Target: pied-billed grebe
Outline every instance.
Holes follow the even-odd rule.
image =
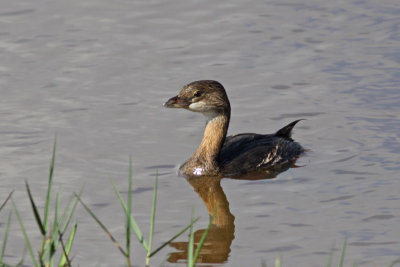
[[[205,175],[209,176],[230,175],[238,175],[248,173],[261,168],[275,167],[297,158],[304,150],[301,145],[295,142],[291,138],[291,130],[299,120],[294,121],[281,129],[274,134],[261,134],[245,133],[226,137],[227,131],[229,124],[231,108],[225,89],[219,82],[210,80],[203,80],[193,82],[183,87],[177,96],[171,98],[163,106],[173,108],[182,108],[196,112],[200,112],[208,119],[205,129],[203,138],[199,146],[193,156],[179,168],[182,175]]]

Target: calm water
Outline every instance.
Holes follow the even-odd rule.
[[[123,213],[109,181],[112,176],[126,196],[129,156],[132,156],[134,175],[134,215],[147,236],[154,175],[159,171],[159,188],[155,243],[160,244],[189,222],[192,206],[201,218],[194,230],[201,232],[209,222],[207,210],[215,199],[223,203],[218,223],[213,227],[205,260],[227,266],[259,266],[263,259],[270,267],[280,255],[285,266],[322,266],[327,264],[332,243],[337,247],[333,263],[338,263],[342,243],[347,237],[346,263],[361,266],[386,266],[400,257],[400,3],[396,0],[374,1],[232,1],[228,3],[211,1],[44,1],[0,1],[0,202],[14,189],[13,197],[24,219],[29,235],[39,245],[39,236],[24,187],[24,180],[28,180],[38,203],[43,206],[53,139],[57,132],[57,153],[54,189],[61,192],[64,202],[84,185],[83,198],[123,244]],[[183,84],[200,79],[216,79],[225,85],[233,108],[230,132],[273,132],[294,119],[305,118],[295,129],[294,138],[310,150],[297,163],[301,168],[290,169],[272,180],[249,181],[225,179],[221,181],[188,181],[176,175],[177,166],[192,154],[201,138],[204,125],[202,116],[182,110],[168,110],[162,107],[163,102],[177,93]],[[79,233],[74,244],[74,263],[78,266],[124,266],[124,259],[89,215],[80,206],[76,215]],[[23,254],[24,240],[14,217],[6,253],[7,263],[16,263]],[[187,237],[183,237],[152,259],[154,265],[183,266],[169,261],[180,261]],[[136,242],[133,248],[136,266],[144,266],[144,253]],[[6,218],[11,207],[9,203],[0,213],[0,237],[4,234]]]

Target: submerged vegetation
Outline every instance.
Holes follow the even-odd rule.
[[[129,169],[128,190],[127,201],[124,200],[113,179],[110,179],[125,215],[125,236],[124,245],[117,241],[113,235],[82,199],[83,188],[77,193],[70,197],[63,210],[61,210],[60,199],[60,194],[56,193],[55,199],[54,203],[51,203],[53,192],[53,179],[55,163],[56,142],[54,142],[53,150],[51,160],[47,188],[46,197],[42,216],[32,194],[28,181],[24,181],[28,197],[35,220],[42,239],[40,247],[33,247],[31,240],[27,234],[23,219],[20,215],[19,211],[12,197],[14,191],[10,192],[0,205],[0,214],[8,202],[11,202],[12,208],[9,213],[0,247],[0,267],[17,266],[21,266],[25,265],[23,256],[16,265],[9,264],[4,261],[4,257],[12,219],[12,212],[14,212],[24,238],[26,249],[29,253],[32,265],[36,267],[46,267],[59,266],[68,267],[73,265],[73,259],[70,254],[73,242],[75,238],[78,226],[78,223],[72,219],[79,202],[111,240],[123,256],[128,267],[132,265],[131,248],[131,237],[132,233],[136,236],[137,240],[146,252],[145,265],[150,267],[150,259],[165,247],[188,230],[189,230],[189,235],[186,266],[193,267],[197,263],[217,210],[214,210],[214,214],[210,216],[208,225],[201,237],[199,242],[195,246],[193,225],[200,219],[194,217],[194,212],[193,210],[190,222],[171,238],[155,249],[152,249],[156,210],[158,181],[158,173],[155,177],[153,195],[152,207],[150,217],[149,229],[150,229],[147,241],[144,237],[132,213],[132,160],[130,159]],[[345,241],[343,245],[339,263],[339,267],[343,266],[347,242]],[[331,267],[334,248],[333,246],[326,266]],[[275,267],[282,267],[282,261],[280,257],[275,260]],[[400,262],[400,258],[389,265],[391,267]],[[54,209],[52,215],[50,215],[51,206]],[[261,262],[261,266],[267,266],[265,262]],[[354,262],[353,266],[358,265]]]

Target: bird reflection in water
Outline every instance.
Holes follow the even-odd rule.
[[[222,263],[227,261],[234,236],[234,217],[230,212],[228,200],[220,184],[222,178],[229,178],[247,180],[272,179],[295,164],[296,159],[306,151],[302,146],[291,138],[293,128],[300,120],[293,121],[273,134],[258,134],[248,133],[226,136],[229,124],[231,111],[230,103],[224,88],[219,82],[210,80],[203,80],[193,82],[183,87],[179,94],[169,99],[163,106],[170,108],[180,108],[201,113],[207,118],[207,122],[202,141],[193,156],[180,167],[179,173],[187,178],[189,183],[204,202],[209,214],[214,216],[207,238],[201,251],[198,262],[205,263]],[[181,251],[171,253],[168,259],[169,263],[187,259],[188,242],[173,242],[169,245]],[[204,228],[195,232],[193,241],[198,244],[205,230]]]
[[[235,232],[234,215],[230,212],[229,203],[220,183],[223,177],[207,176],[197,177],[199,176],[186,176],[186,179],[203,201],[210,216],[214,216],[213,220],[206,239],[201,250],[197,263],[213,263],[215,264],[227,262],[229,256],[232,242],[235,237]],[[294,160],[276,168],[260,170],[240,176],[224,177],[225,178],[244,180],[253,180],[270,179],[274,178],[279,174],[287,170],[291,167],[297,167]],[[168,245],[180,251],[170,253],[167,261],[173,263],[187,261],[188,242],[172,242]],[[201,238],[206,229],[200,229],[194,232],[194,240],[195,248],[199,243]]]
[[[180,108],[201,113],[207,118],[207,123],[204,131],[203,138],[196,151],[191,158],[180,167],[180,174],[184,176],[190,175],[205,176],[228,176],[254,172],[255,170],[269,168],[273,169],[280,165],[284,165],[288,162],[294,160],[304,153],[305,149],[291,138],[292,130],[301,119],[293,121],[273,134],[264,134],[244,133],[235,135],[227,136],[227,132],[229,124],[231,111],[231,106],[224,87],[219,82],[210,80],[203,80],[193,82],[183,87],[179,94],[169,99],[164,105],[166,108]]]

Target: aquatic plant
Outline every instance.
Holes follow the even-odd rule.
[[[130,237],[132,229],[146,253],[146,266],[149,266],[151,257],[157,253],[171,242],[177,238],[193,225],[199,218],[192,218],[190,223],[182,229],[176,234],[157,248],[153,250],[152,249],[153,236],[155,223],[156,206],[157,198],[158,178],[158,174],[156,174],[153,193],[152,211],[151,212],[149,237],[147,243],[144,238],[141,230],[133,216],[132,211],[132,159],[130,159],[129,169],[128,192],[128,204],[124,201],[119,190],[111,178],[111,182],[117,195],[125,214],[126,221],[125,226],[125,250],[106,227],[82,200],[78,195],[77,197],[85,209],[106,233],[125,258],[128,266],[131,266],[131,255],[130,251],[131,241]]]
[[[338,266],[341,267],[343,266],[344,262],[345,255],[347,243],[347,239],[346,238],[342,247],[342,253],[341,251],[340,261]],[[331,249],[328,260],[327,267],[331,267],[333,258],[334,251],[335,249],[335,245],[333,244],[331,248]]]
[[[11,191],[5,200],[4,200],[3,204],[0,205],[0,212],[6,204],[8,202],[12,195],[14,191],[15,190]]]
[[[40,214],[38,207],[35,203],[28,181],[25,181],[26,189],[34,216],[38,227],[42,237],[42,244],[36,257],[30,240],[27,234],[24,224],[17,207],[12,198],[11,199],[12,206],[23,234],[26,246],[31,258],[32,263],[35,267],[42,266],[54,266],[55,258],[59,250],[61,254],[57,264],[59,266],[71,266],[71,262],[69,255],[75,235],[77,227],[77,223],[75,222],[70,230],[66,243],[63,238],[71,221],[74,212],[78,202],[75,198],[71,197],[60,216],[60,196],[57,192],[54,208],[53,222],[50,224],[50,215],[51,199],[55,161],[56,141],[54,141],[53,151],[50,166],[49,177],[47,187],[46,199],[44,207],[44,213],[43,218]],[[11,217],[11,212],[10,212],[3,241],[3,244],[0,256],[0,263],[6,266],[9,266],[2,261],[6,245]],[[18,265],[22,264],[23,260]]]
[[[190,226],[189,235],[188,249],[187,256],[187,266],[190,267],[194,267],[197,261],[200,254],[200,252],[204,244],[210,228],[212,223],[215,216],[215,211],[212,216],[210,216],[208,225],[203,234],[199,242],[196,247],[196,250],[194,250],[194,237],[193,224]],[[194,208],[192,211],[191,221],[193,222],[194,218]]]

